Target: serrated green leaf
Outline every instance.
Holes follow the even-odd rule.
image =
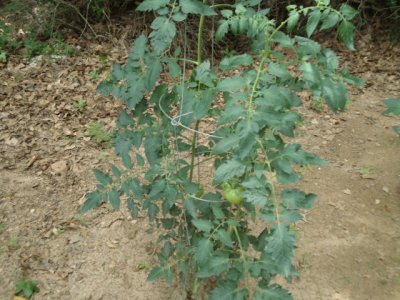
[[[263,289],[257,289],[254,294],[254,300],[293,300],[292,296],[288,291],[277,284],[274,284],[263,287],[261,288]]]
[[[176,187],[174,185],[168,184],[167,184],[164,191],[165,200],[164,201],[162,204],[163,212],[165,214],[169,212],[170,210],[175,204],[177,200],[178,195],[178,191]]]
[[[211,106],[215,99],[217,95],[217,90],[212,88],[208,88],[210,89],[202,90],[198,91],[194,100],[195,100],[193,104],[193,114],[194,120],[199,120],[203,118],[208,112],[211,108]]]
[[[152,184],[150,193],[149,194],[149,199],[154,200],[158,199],[164,191],[165,187],[166,187],[166,183],[165,179],[161,178],[162,179],[158,179]]]
[[[179,11],[177,12],[172,15],[172,19],[176,22],[181,22],[187,19],[187,14],[183,13]],[[177,56],[176,54],[175,56]]]
[[[162,267],[158,266],[154,268],[153,268],[151,272],[149,274],[147,278],[147,280],[152,281],[156,281],[160,279],[163,275],[164,273],[164,269]]]
[[[316,65],[312,63],[306,62],[305,62],[300,66],[300,70],[302,71],[304,81],[305,81],[310,88],[315,89],[320,87],[322,83],[322,79],[319,71]]]
[[[176,26],[174,22],[169,19],[165,17],[161,16],[162,17],[158,17],[152,22],[151,27],[154,31],[150,35],[152,45],[156,53],[160,53],[169,47],[176,34]]]
[[[294,233],[288,225],[278,224],[274,226],[271,234],[267,238],[267,245],[265,251],[271,255],[271,257],[276,264],[279,269],[285,276],[289,276],[291,272],[291,268],[294,251],[296,244],[296,238]]]
[[[151,91],[154,87],[158,80],[159,80],[162,69],[162,65],[158,57],[153,56],[146,60],[147,70],[146,76],[145,87],[147,91]]]
[[[157,10],[161,8],[166,6],[170,1],[168,0],[144,0],[137,6],[136,10],[141,11],[146,11]]]
[[[111,204],[115,211],[120,209],[120,196],[118,191],[114,186],[108,193],[108,200]]]
[[[321,12],[318,8],[311,13],[310,12],[306,27],[307,36],[309,37],[313,34],[319,23],[321,19]]]
[[[278,31],[274,36],[273,38],[275,42],[279,43],[282,46],[288,48],[293,48],[294,44],[294,39],[291,38],[286,34],[280,31]]]
[[[251,203],[254,205],[261,207],[265,206],[267,202],[267,199],[264,193],[261,192],[256,190],[249,190],[251,191],[247,191],[243,194],[247,202]]]
[[[148,200],[146,201],[144,201],[143,206],[144,209],[147,209],[148,213],[148,216],[150,220],[151,221],[155,220],[156,217],[160,210],[158,206],[152,202]]]
[[[196,249],[195,256],[197,263],[201,265],[204,264],[211,258],[213,249],[213,245],[210,239],[204,238],[200,240],[199,241]]]
[[[145,164],[145,160],[143,156],[138,153],[136,153],[136,158],[137,164],[143,167]]]
[[[296,36],[295,38],[296,42],[301,46],[296,49],[298,54],[301,58],[313,58],[318,56],[318,55],[321,51],[321,45],[315,41],[312,40],[307,38],[303,37]]]
[[[196,0],[180,0],[180,4],[182,12],[188,14],[197,14],[207,16],[213,16],[217,14],[214,10],[214,9],[200,1]]]
[[[130,52],[127,65],[135,65],[135,62],[141,59],[145,54],[148,50],[148,41],[147,37],[143,34],[142,33],[139,37],[134,40],[133,45]]]
[[[365,80],[350,73],[350,71],[348,67],[346,65],[341,72],[342,77],[344,81],[350,84],[354,85],[358,87],[363,87],[365,84]]]
[[[340,12],[345,18],[348,21],[352,20],[358,13],[358,11],[351,6],[345,3],[343,3],[340,8]]]
[[[199,230],[208,233],[212,230],[213,226],[212,222],[208,221],[210,220],[200,219],[193,219],[192,221],[193,225]]]
[[[168,59],[167,62],[170,75],[174,77],[180,77],[181,75],[182,74],[180,65],[174,60],[172,59]]]
[[[248,54],[244,54],[235,56],[229,57],[227,57],[223,58],[220,64],[220,69],[223,71],[228,71],[239,67],[242,66],[252,65],[254,61],[253,60],[252,56]]]
[[[203,266],[201,266],[200,270],[196,273],[196,277],[199,278],[209,278],[212,276],[219,276],[229,268],[229,258],[224,256],[214,256],[210,258],[210,260]]]
[[[297,211],[293,210],[290,210],[284,209],[280,217],[280,221],[283,223],[284,223],[288,224],[297,222],[303,219],[303,215],[301,214]]]
[[[96,178],[102,185],[106,186],[112,183],[112,178],[107,174],[100,170],[96,168],[92,170]]]
[[[323,51],[324,57],[326,59],[327,69],[332,72],[336,71],[338,69],[339,65],[339,60],[336,54],[332,50],[328,49],[327,49]]]
[[[160,154],[162,147],[162,142],[160,136],[151,136],[146,138],[144,145],[145,149],[145,154],[147,159],[150,164],[150,165],[154,165],[158,160],[160,158]]]
[[[239,122],[236,127],[236,133],[238,137],[239,142],[239,146],[238,153],[240,159],[243,160],[251,153],[255,150],[254,146],[257,141],[256,136],[258,135],[259,127],[257,123],[253,121],[245,119]]]
[[[285,65],[273,62],[272,61],[269,65],[268,71],[270,74],[275,76],[283,80],[284,81],[288,80],[292,77],[290,73]]]
[[[114,165],[111,166],[112,170],[112,171],[115,177],[116,176],[118,178],[120,178],[122,174],[121,170],[116,166]]]
[[[216,154],[222,154],[227,153],[238,145],[239,141],[237,137],[238,136],[233,135],[222,139],[213,147],[212,152]]]
[[[119,98],[125,103],[126,103],[131,110],[134,110],[143,98],[145,91],[146,91],[145,86],[144,78],[137,78],[129,82],[127,89],[124,93],[119,94],[118,97]]]
[[[245,111],[242,105],[239,104],[233,101],[232,101],[227,104],[226,103],[225,109],[222,114],[219,120],[218,125],[222,125],[239,120],[241,117],[245,115]]]
[[[327,78],[323,81],[323,85],[322,94],[327,103],[331,109],[335,112],[344,110],[346,104],[348,99],[347,89],[346,87],[342,82],[338,82],[333,80],[329,78]]]
[[[237,91],[244,87],[247,84],[245,78],[239,75],[237,75],[230,77],[226,78],[219,82],[217,87],[220,91],[227,92]]]
[[[400,115],[400,98],[396,98],[398,99],[385,99],[384,101],[385,105],[389,108],[383,113],[386,114],[391,114]]]
[[[126,194],[128,195],[132,193],[133,193],[138,200],[141,201],[144,199],[144,192],[143,187],[140,185],[140,181],[138,179],[134,178],[129,178],[125,181],[124,181],[121,187],[122,191]]]
[[[118,135],[115,140],[115,150],[118,156],[119,155],[122,159],[123,163],[126,168],[131,169],[133,166],[132,161],[130,156],[130,152],[132,147],[132,142],[127,136],[119,135]]]
[[[132,118],[129,114],[129,113],[122,109],[117,120],[116,124],[118,128],[125,128],[129,126],[134,126],[134,122]]]
[[[300,14],[295,10],[294,10],[290,12],[287,24],[287,28],[289,32],[293,31],[293,30],[297,24],[300,18]]]
[[[338,23],[340,18],[338,14],[336,12],[332,11],[323,19],[322,24],[320,28],[321,31],[329,29],[333,27]]]
[[[296,107],[301,106],[302,103],[300,98],[296,94],[284,87],[272,86],[271,87],[260,92],[260,97],[256,99],[256,103],[259,110],[263,110],[265,109],[269,112],[279,111],[283,109],[291,109],[292,107]],[[278,119],[282,117],[281,115],[277,115]]]
[[[225,18],[230,18],[233,14],[232,10],[221,10],[221,15]]]
[[[225,281],[219,283],[218,287],[212,290],[210,296],[210,300],[230,300],[234,299],[234,295],[236,292],[237,286],[238,285],[231,281]]]
[[[165,15],[169,14],[170,10],[168,7],[163,7],[159,9],[158,8],[157,13],[159,15]]]
[[[225,218],[225,214],[224,212],[221,208],[221,203],[212,203],[212,204],[211,208],[214,215],[216,219],[223,219]],[[217,200],[221,201],[220,196],[219,198],[218,196],[216,200],[219,201]]]
[[[215,82],[217,78],[216,74],[212,71],[211,70],[211,64],[209,60],[205,60],[205,61],[196,67],[195,71],[196,77],[195,75],[195,80],[202,84],[203,84],[210,88],[214,88],[215,86]]]
[[[287,189],[282,192],[282,196],[283,202],[287,208],[292,209],[310,209],[314,204],[317,196],[314,194],[306,194],[302,191],[298,189]]]
[[[81,209],[81,212],[84,213],[90,210],[99,206],[102,202],[102,195],[97,191],[93,192],[92,192],[86,195],[86,200],[84,204]]]
[[[230,248],[233,248],[233,243],[230,234],[224,229],[219,229],[216,234],[216,238],[224,245]]]
[[[217,43],[221,41],[227,33],[229,29],[229,22],[225,20],[226,21],[222,21],[218,27],[218,28],[215,34],[215,40]]]
[[[339,36],[343,42],[344,42],[348,49],[355,51],[354,43],[355,27],[351,22],[344,20],[340,23],[338,30]]]
[[[230,179],[234,177],[238,177],[242,175],[246,172],[247,168],[247,166],[238,160],[232,159],[220,165],[217,169],[214,176],[214,180],[216,184],[221,184],[221,183]]]

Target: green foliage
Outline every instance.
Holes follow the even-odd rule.
[[[15,32],[13,28],[8,24],[1,20],[0,21],[0,62],[6,62],[8,58],[9,54],[9,53],[14,51],[19,47],[19,43],[15,38]]]
[[[87,101],[83,99],[81,99],[77,101],[74,104],[74,105],[78,110],[82,112],[83,111],[86,109],[87,105]]]
[[[387,99],[383,101],[388,108],[384,113],[385,114],[389,114],[400,115],[400,98],[396,98],[398,99]],[[395,125],[397,126],[393,126],[393,130],[394,129],[396,133],[400,135],[400,125]]]
[[[16,294],[24,296],[26,298],[30,299],[33,295],[34,293],[38,293],[40,290],[36,281],[31,280],[27,280],[21,279],[22,280],[18,280],[16,284]]]
[[[101,143],[108,142],[112,139],[112,134],[104,130],[102,125],[101,124],[97,122],[94,122],[90,124],[89,129],[89,133],[92,139],[93,138],[97,143]]]
[[[107,201],[117,210],[124,201],[133,217],[137,217],[140,211],[146,212],[153,225],[164,229],[158,239],[159,249],[159,264],[152,269],[148,277],[151,281],[163,279],[170,284],[177,282],[192,295],[201,298],[207,294],[210,299],[293,299],[288,291],[273,281],[279,274],[289,281],[298,274],[293,262],[297,239],[295,225],[314,204],[316,195],[285,186],[301,180],[295,166],[320,165],[327,163],[315,155],[302,149],[301,145],[290,142],[302,117],[296,109],[303,104],[297,93],[306,90],[311,91],[317,99],[322,99],[335,112],[344,110],[348,96],[345,83],[359,83],[359,80],[340,67],[339,59],[332,50],[324,49],[310,37],[317,31],[339,26],[339,36],[350,50],[354,50],[353,37],[354,31],[350,22],[356,13],[344,4],[339,10],[332,9],[327,0],[321,0],[313,7],[290,7],[289,18],[281,23],[268,18],[268,10],[257,10],[258,0],[242,1],[232,5],[214,6],[195,0],[172,2],[164,0],[146,0],[137,7],[142,11],[152,11],[156,14],[149,37],[141,34],[134,42],[127,63],[114,65],[111,76],[99,85],[98,90],[105,96],[113,95],[126,105],[118,117],[115,138],[115,151],[122,158],[123,167],[113,165],[109,173],[95,169],[94,174],[99,183],[96,190],[88,194],[82,213]],[[215,39],[220,41],[228,33],[245,36],[252,41],[253,52],[224,57],[218,65],[212,65],[210,60],[202,58],[202,53],[197,53],[197,62],[177,51],[169,57],[171,43],[176,35],[177,23],[183,22],[191,14],[200,15],[198,41],[200,52],[205,17],[220,13],[221,19]],[[284,32],[284,27],[293,31],[302,17],[308,18],[305,29],[308,37],[292,36]],[[178,80],[168,85],[160,81],[160,73],[169,71]],[[203,132],[201,124],[211,118],[216,119],[211,132]],[[252,234],[251,225],[254,221],[265,229],[258,235]],[[183,77],[185,64],[193,63],[189,77]],[[277,49],[290,49],[294,56],[290,59]],[[214,167],[204,166],[204,161],[212,161]]]

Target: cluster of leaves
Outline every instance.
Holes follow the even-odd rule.
[[[36,281],[30,280],[26,280],[20,279],[22,280],[18,280],[16,284],[16,294],[18,295],[22,295],[27,298],[30,299],[33,295],[34,293],[38,293],[40,290]]]
[[[23,49],[29,59],[37,55],[50,55],[54,54],[71,56],[76,53],[76,49],[64,42],[63,37],[61,32],[53,32],[49,19],[42,16],[36,16],[34,12],[43,6],[46,10],[45,4],[49,3],[49,1],[30,1],[26,2],[19,0],[14,0],[0,9],[0,15],[4,14],[4,18],[0,18],[0,62],[6,62],[9,56],[17,52],[18,50]],[[46,29],[43,31],[37,23],[46,22]],[[35,19],[47,19],[39,21]],[[35,5],[35,9],[31,8]]]
[[[383,113],[385,114],[389,114],[400,115],[400,98],[396,98],[398,99],[388,99],[384,100],[385,105],[389,108]],[[395,125],[397,126],[393,126],[394,131],[400,135],[400,125]]]
[[[18,50],[22,48],[26,49],[26,55],[29,59],[37,55],[45,54],[48,55],[55,54],[59,54],[71,56],[75,54],[76,50],[71,46],[67,44],[60,39],[57,38],[51,39],[45,42],[39,40],[34,32],[28,31],[19,37],[18,34],[11,24],[5,22],[0,19],[0,62],[6,62],[10,54],[14,53]]]
[[[18,48],[19,44],[14,37],[14,31],[12,27],[8,24],[2,20],[0,20],[0,62],[4,62],[7,61],[8,54],[10,51],[14,51]]]
[[[238,1],[234,4],[212,5],[195,0],[145,0],[137,8],[142,11],[154,11],[157,15],[151,26],[153,30],[149,36],[141,35],[134,42],[127,63],[123,65],[116,64],[107,80],[100,84],[99,91],[106,96],[113,95],[127,105],[118,117],[115,138],[115,151],[122,159],[123,166],[113,165],[109,174],[98,169],[94,173],[99,182],[96,191],[89,193],[81,211],[86,211],[107,202],[118,210],[123,199],[134,218],[144,211],[155,225],[164,228],[158,240],[159,264],[149,274],[149,280],[163,279],[172,284],[176,279],[188,293],[200,296],[205,293],[212,299],[291,299],[290,293],[272,280],[279,274],[289,280],[298,273],[292,262],[297,242],[294,225],[315,202],[316,196],[294,188],[284,188],[284,184],[291,184],[300,180],[296,166],[325,164],[324,160],[302,149],[301,145],[288,143],[302,117],[295,109],[303,103],[296,93],[305,90],[312,91],[315,97],[324,100],[334,112],[344,110],[348,96],[345,83],[359,83],[347,70],[339,68],[339,59],[332,50],[324,49],[309,37],[316,31],[339,25],[339,35],[349,49],[354,49],[354,28],[350,22],[357,12],[345,3],[339,10],[332,9],[327,0],[319,0],[314,7],[290,7],[290,17],[279,25],[268,18],[268,11],[255,9],[261,0]],[[191,14],[200,16],[198,42],[201,48],[204,19],[219,13],[222,17],[215,37],[219,41],[229,32],[246,36],[252,41],[254,52],[223,58],[216,67],[199,52],[196,58],[187,58],[178,48],[171,57],[166,54],[176,34],[178,22],[182,22]],[[201,173],[205,171],[202,161],[214,161],[213,181],[201,182],[210,175],[200,176],[196,181],[194,169]],[[293,31],[302,16],[307,18],[307,37],[293,36],[283,30]],[[207,133],[199,132],[201,122],[210,115],[216,119],[215,131]],[[175,80],[174,84],[159,83],[161,72],[168,72]],[[258,235],[251,234],[250,227],[254,221],[265,229]],[[190,76],[186,78],[183,66],[193,63]],[[221,95],[224,105],[215,105]],[[203,182],[211,186],[204,193]],[[208,142],[201,142],[204,136],[208,138]],[[284,55],[283,51],[291,53],[289,57]]]
[[[94,139],[97,143],[101,143],[108,142],[112,139],[112,133],[108,132],[104,130],[102,124],[101,124],[97,122],[94,122],[90,124],[89,129],[89,133],[92,139]],[[86,105],[86,101],[82,100],[81,100],[76,103],[76,107],[81,111],[85,109]]]

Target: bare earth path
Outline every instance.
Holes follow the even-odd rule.
[[[96,53],[87,51],[76,57],[54,62],[39,61],[36,65],[14,61],[0,67],[0,299],[12,299],[16,280],[23,278],[38,280],[41,291],[32,299],[177,299],[173,288],[161,283],[146,283],[146,275],[152,263],[152,236],[146,233],[148,226],[144,219],[132,220],[124,212],[110,212],[107,206],[83,216],[77,213],[84,196],[94,185],[91,168],[105,165],[115,157],[111,148],[94,142],[88,133],[91,122],[101,122],[105,129],[110,129],[118,110],[114,101],[102,97],[94,91],[98,80],[88,74],[100,67]],[[400,139],[389,126],[400,123],[399,117],[381,115],[384,110],[383,99],[400,96],[400,47],[382,44],[375,46],[363,45],[356,56],[342,53],[352,66],[368,82],[362,90],[352,90],[352,101],[347,112],[337,115],[327,111],[317,112],[304,108],[305,120],[297,139],[308,149],[329,160],[327,167],[302,170],[304,189],[319,194],[318,203],[307,215],[306,222],[298,224],[300,241],[296,261],[302,273],[302,277],[289,286],[296,299],[400,300]],[[74,105],[75,101],[85,99],[89,106],[81,112]]]

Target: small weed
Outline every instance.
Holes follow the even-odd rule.
[[[99,72],[98,70],[94,70],[89,73],[91,74],[89,74],[92,79],[94,79],[98,80],[99,78]]]
[[[110,155],[106,152],[101,152],[99,157],[100,161],[104,162],[108,162],[110,158]]]
[[[77,213],[74,217],[74,220],[82,224],[85,224],[86,223],[86,219],[84,215],[80,213],[78,215]]]
[[[317,112],[322,112],[324,109],[324,99],[322,97],[318,97],[317,99],[317,97],[313,100],[311,108]]]
[[[5,232],[7,228],[6,224],[2,223],[0,223],[0,235],[4,233]]]
[[[104,130],[102,125],[101,124],[97,122],[94,122],[90,124],[89,131],[91,138],[94,139],[97,143],[101,143],[108,142],[111,140],[112,136],[112,134]]]
[[[15,81],[18,83],[22,81],[23,81],[24,77],[22,73],[18,72],[14,74]]]
[[[147,262],[142,262],[140,263],[135,267],[133,271],[135,272],[139,272],[140,271],[145,270],[149,271],[150,270],[154,267],[151,263]]]
[[[7,60],[7,52],[1,49],[0,50],[0,62],[6,62]]]
[[[362,166],[362,167],[358,169],[358,173],[362,176],[367,176],[371,174],[371,168],[366,166]]]
[[[25,297],[26,298],[30,299],[34,293],[36,293],[40,291],[37,281],[20,279],[20,280],[17,281],[16,286],[16,295],[21,295]]]
[[[104,66],[108,64],[108,57],[107,53],[103,53],[99,55],[99,59],[100,63]]]
[[[306,254],[303,254],[299,262],[300,266],[303,268],[309,267],[311,264],[311,257],[309,253],[304,253]]]
[[[20,247],[20,242],[18,238],[16,237],[12,237],[8,242],[8,249],[11,250],[18,250],[21,246]]]
[[[87,101],[83,99],[81,99],[77,101],[74,104],[75,108],[76,108],[81,112],[85,110],[87,106]]]

